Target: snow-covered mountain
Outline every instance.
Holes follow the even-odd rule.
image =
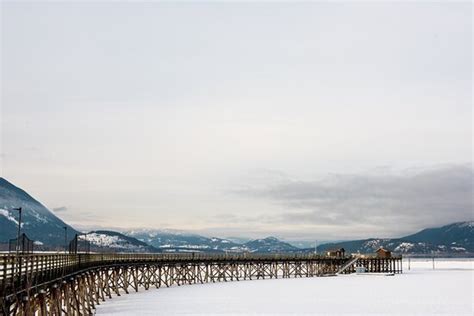
[[[233,251],[233,249],[238,249],[241,245],[226,239],[214,237],[210,238],[199,235],[176,231],[167,230],[140,229],[126,232],[125,235],[133,237],[165,252],[205,252],[216,252]]]
[[[248,242],[243,245],[244,249],[249,252],[262,253],[298,252],[302,250],[290,244],[282,241],[274,237],[266,237],[268,238],[254,240]]]
[[[11,239],[16,238],[18,226],[18,212],[12,209],[22,207],[22,225],[21,232],[26,234],[29,238],[35,240],[37,244],[45,244],[60,247],[64,246],[64,227],[68,226],[68,236],[73,236],[78,232],[55,215],[43,205],[23,190],[17,187],[3,178],[0,178],[0,243],[6,243]]]
[[[141,253],[158,252],[158,250],[150,245],[135,238],[124,235],[118,232],[105,230],[99,230],[90,232],[85,235],[81,235],[80,238],[82,240],[87,240],[91,245],[91,251],[103,251],[126,252],[139,252]]]
[[[130,231],[125,234],[113,231],[100,230],[88,233],[86,238],[80,232],[68,225],[27,193],[4,179],[0,177],[0,243],[7,244],[9,239],[16,238],[18,225],[18,212],[12,209],[22,207],[22,231],[44,249],[62,249],[64,245],[64,226],[68,227],[68,241],[72,239],[75,234],[90,241],[92,251],[139,252],[259,252],[292,251],[297,248],[273,238],[269,238],[240,243],[226,239],[214,237],[210,238],[198,235],[168,230],[140,230]]]
[[[444,245],[453,249],[461,247],[474,252],[474,221],[468,221],[466,222],[459,222],[437,228],[433,228],[425,229],[415,234],[404,237],[403,239],[409,240],[415,242],[428,242],[434,245]]]
[[[112,231],[96,231],[88,234],[87,238],[92,244],[92,250],[126,252],[243,252],[262,253],[285,252],[313,252],[314,248],[301,249],[274,237],[247,241],[240,239],[229,239],[210,237],[170,230],[153,230],[141,229],[127,232],[123,234]],[[68,239],[72,239],[75,234],[81,234],[76,230],[67,224],[27,193],[4,179],[0,177],[0,244],[8,243],[9,239],[16,238],[18,225],[18,212],[12,209],[20,207],[23,209],[22,218],[22,232],[26,233],[29,238],[35,240],[37,245],[42,245],[46,249],[61,249],[64,245],[64,226],[68,227]],[[405,254],[474,254],[474,221],[469,221],[452,224],[437,228],[425,229],[417,233],[400,238],[387,239],[375,238],[323,244],[317,247],[319,252],[336,247],[344,247],[349,252],[371,253],[382,246],[395,252]]]
[[[318,251],[323,251],[328,249],[342,247],[348,252],[372,253],[380,247],[386,248],[398,253],[405,254],[459,254],[474,253],[474,221],[463,222],[455,223],[436,228],[425,229],[417,233],[400,238],[388,239],[375,238],[324,244],[318,247]]]
[[[262,239],[252,240],[244,243],[240,243],[226,239],[214,237],[209,237],[181,232],[168,230],[159,230],[142,229],[125,232],[125,234],[136,238],[151,245],[156,248],[160,249],[165,252],[255,252],[262,253],[285,252],[298,252],[300,249],[289,244],[281,241],[274,237],[269,237]]]

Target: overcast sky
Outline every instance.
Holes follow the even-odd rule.
[[[35,3],[2,2],[1,162],[2,176],[28,191],[66,221],[81,228],[104,227],[126,228],[137,227],[181,229],[222,236],[260,237],[273,235],[290,239],[336,239],[398,236],[428,226],[473,219],[472,124],[472,3],[390,3],[197,3],[130,3],[90,2],[81,4],[61,2]]]

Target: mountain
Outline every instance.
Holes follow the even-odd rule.
[[[63,249],[65,232],[63,227],[67,227],[68,243],[76,233],[82,239],[87,238],[91,243],[91,251],[140,252],[259,252],[265,253],[270,252],[295,251],[299,249],[273,237],[245,242],[237,242],[226,239],[214,237],[210,238],[199,235],[166,230],[142,230],[130,231],[125,234],[107,230],[99,230],[88,233],[86,237],[72,227],[68,225],[26,192],[0,177],[0,243],[8,243],[9,239],[16,238],[18,225],[18,212],[12,209],[22,207],[22,233],[26,233],[29,238],[35,240],[37,245],[42,245],[41,249]]]
[[[81,236],[80,239],[89,241],[91,245],[91,251],[102,251],[125,252],[139,252],[141,253],[158,252],[159,250],[135,238],[127,236],[118,232],[113,231],[101,230],[93,231]]]
[[[233,242],[237,244],[243,244],[247,242],[252,240],[251,238],[239,237],[225,237],[225,239]]]
[[[176,231],[166,230],[151,230],[141,229],[123,233],[102,230],[88,233],[87,238],[92,244],[91,251],[140,252],[244,252],[260,253],[291,252],[314,252],[314,247],[302,249],[273,237],[246,241],[245,239],[208,237]],[[22,207],[22,225],[21,232],[26,233],[29,238],[35,241],[38,248],[51,250],[64,248],[64,227],[67,227],[68,239],[71,240],[75,234],[81,233],[68,225],[26,192],[0,177],[0,246],[4,246],[11,239],[16,238],[18,225],[18,213],[15,208]],[[425,229],[414,234],[399,238],[375,238],[329,243],[324,244],[317,247],[318,252],[323,252],[331,248],[344,247],[347,253],[372,253],[380,247],[389,249],[397,253],[408,254],[435,254],[439,255],[466,254],[474,254],[474,221],[449,224],[442,227]]]
[[[433,244],[444,245],[451,247],[463,247],[470,251],[474,251],[474,221],[470,221],[468,222],[459,222],[437,228],[433,228],[425,229],[415,234],[404,237],[404,239],[416,242],[429,242]]]
[[[167,230],[159,230],[141,229],[139,230],[129,231],[124,234],[134,237],[148,244],[165,252],[256,252],[261,253],[284,252],[295,252],[301,250],[289,244],[281,241],[274,237],[268,237],[263,239],[251,240],[247,242],[241,243],[225,239],[214,237],[206,237],[199,235]]]
[[[65,225],[67,229],[68,236],[72,236],[78,232],[55,215],[43,205],[23,190],[17,187],[3,178],[0,178],[0,243],[8,243],[9,240],[17,237],[18,221],[18,212],[12,209],[22,207],[22,225],[21,232],[26,234],[30,239],[35,240],[37,245],[45,244],[60,247],[64,247]]]
[[[254,240],[248,242],[243,245],[243,249],[247,250],[248,252],[259,253],[266,253],[289,252],[299,252],[302,250],[290,244],[282,241],[274,237],[266,237],[268,238]]]
[[[324,244],[318,247],[318,251],[325,251],[329,249],[343,247],[348,253],[371,253],[381,247],[403,254],[461,254],[474,253],[474,221],[455,223],[436,228],[425,229],[417,233],[400,238],[386,239],[375,238]]]
[[[211,238],[193,234],[176,231],[165,230],[139,229],[141,230],[136,230],[125,232],[126,235],[133,237],[165,252],[220,252],[231,251],[240,248],[240,244],[233,242],[229,240],[215,237]]]

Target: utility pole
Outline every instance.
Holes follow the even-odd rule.
[[[19,260],[20,240],[21,225],[22,211],[22,207],[18,207],[20,208],[16,208],[12,209],[15,210],[19,212],[18,224],[17,241],[16,245],[15,268],[15,274],[18,273],[18,284],[20,284],[21,276],[20,277],[21,265],[21,261]]]
[[[18,207],[20,208],[16,208],[12,209],[19,212],[18,226],[17,237],[16,251],[16,255],[18,256],[20,248],[20,237],[21,229],[22,211],[22,207]]]
[[[88,232],[85,232],[85,251],[86,253],[90,253],[90,245],[88,239]]]
[[[64,247],[65,251],[64,249],[65,253],[67,253],[67,226],[62,227],[64,228],[65,232]]]

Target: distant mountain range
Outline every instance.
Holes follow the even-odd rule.
[[[141,229],[140,230],[126,231],[124,234],[135,238],[165,252],[193,252],[197,251],[216,252],[230,251],[241,245],[226,239],[216,238],[210,238],[199,235],[175,231],[163,230]]]
[[[101,230],[90,232],[80,237],[91,242],[91,251],[137,252],[237,252],[266,253],[284,252],[288,253],[305,252],[314,252],[314,248],[301,248],[273,237],[253,240],[242,238],[229,238],[207,237],[190,233],[166,230],[140,229],[120,233],[115,231]],[[27,236],[36,241],[37,249],[64,249],[64,227],[67,227],[69,239],[73,239],[74,234],[83,234],[67,224],[27,193],[4,179],[0,177],[0,244],[6,245],[7,241],[16,237],[18,225],[18,212],[14,208],[22,207],[23,211],[22,230]],[[474,221],[451,224],[437,228],[425,229],[417,233],[400,238],[383,239],[377,238],[329,243],[317,246],[318,252],[323,252],[329,249],[343,247],[347,253],[372,253],[381,246],[397,253],[408,254],[438,254],[442,255],[459,254],[474,254]]]
[[[93,231],[86,234],[80,236],[80,240],[86,240],[90,243],[91,251],[102,251],[125,252],[139,252],[143,253],[158,252],[159,250],[148,244],[137,239],[123,234],[115,231],[103,230],[99,230],[97,231]]]
[[[374,238],[359,240],[347,241],[335,243],[330,243],[319,246],[317,250],[324,251],[333,248],[343,247],[346,251],[352,253],[370,253],[381,247],[392,250],[397,253],[406,254],[453,254],[474,253],[474,221],[469,221],[450,224],[442,227],[425,229],[417,233],[400,238],[386,239]]]
[[[288,243],[281,241],[274,237],[269,237],[262,239],[253,240],[242,243],[216,237],[206,237],[199,235],[172,231],[143,229],[125,232],[126,235],[134,237],[164,252],[228,252],[297,252],[302,250]]]

